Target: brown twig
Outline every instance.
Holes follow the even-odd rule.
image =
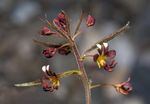
[[[118,30],[107,36],[102,39],[94,44],[95,45],[91,46],[92,47],[88,49],[83,53],[85,54],[95,49],[96,47],[97,49],[96,44],[101,44],[105,42],[107,42],[120,35],[120,33],[124,32],[125,31],[129,28],[129,22],[127,22],[127,24]]]
[[[89,80],[85,70],[84,65],[81,59],[80,55],[78,51],[78,49],[74,41],[74,44],[72,48],[73,50],[73,52],[77,62],[79,70],[82,72],[81,77],[80,75],[83,85],[84,85],[85,93],[86,100],[86,104],[91,104],[91,92]]]
[[[43,42],[33,39],[33,42],[40,46],[44,47],[48,47],[57,48],[61,46],[61,44],[52,44],[44,42]]]
[[[83,11],[81,11],[81,14],[76,27],[74,34],[75,35],[77,34],[79,30],[80,26],[82,22],[83,16]],[[74,36],[74,38],[75,37],[77,36]]]

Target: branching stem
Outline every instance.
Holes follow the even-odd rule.
[[[74,46],[72,47],[74,55],[76,59],[78,66],[79,70],[82,72],[81,77],[82,82],[85,90],[86,102],[86,104],[91,104],[91,92],[89,80],[84,67],[83,60],[82,62],[81,57],[78,51],[78,49],[75,42],[74,41]]]

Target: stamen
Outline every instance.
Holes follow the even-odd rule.
[[[103,47],[99,44],[96,44],[96,46],[100,49]]]
[[[104,47],[107,48],[108,47],[108,43],[103,43]]]
[[[43,72],[46,72],[46,66],[43,66],[42,69]]]
[[[49,66],[48,64],[46,70],[49,71]]]

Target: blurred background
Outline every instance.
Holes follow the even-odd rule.
[[[0,104],[63,104],[85,104],[84,90],[81,81],[75,76],[65,78],[61,80],[61,85],[59,90],[51,93],[43,91],[41,87],[21,88],[15,88],[13,84],[31,81],[41,78],[41,67],[44,65],[50,64],[51,68],[56,72],[60,73],[66,70],[77,68],[73,54],[69,54],[68,56],[57,55],[50,59],[47,59],[41,55],[43,48],[38,46],[31,40],[35,39],[47,42],[58,43],[62,42],[62,39],[56,39],[56,37],[44,37],[40,36],[40,30],[45,25],[40,18],[44,18],[46,13],[49,20],[52,20],[61,10],[65,10],[70,15],[72,31],[75,27],[80,14],[81,10],[85,10],[85,18],[82,23],[81,30],[85,27],[85,20],[87,15],[90,14],[94,16],[96,20],[95,26],[90,28],[77,38],[77,42],[81,53],[82,53],[95,42],[105,36],[115,31],[130,21],[131,25],[129,30],[118,37],[109,42],[111,48],[117,51],[116,59],[118,63],[117,66],[112,73],[107,72],[103,70],[98,69],[97,65],[90,59],[85,62],[86,70],[90,79],[95,83],[119,83],[125,81],[131,76],[131,82],[134,88],[131,94],[125,96],[118,93],[112,88],[98,88],[92,90],[92,104],[150,104],[150,95],[149,90],[150,86],[148,74],[150,73],[150,10],[150,0],[0,0]]]

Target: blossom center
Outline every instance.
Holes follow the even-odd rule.
[[[106,62],[106,56],[104,55],[99,55],[97,59],[97,63],[99,67],[100,68],[105,66]]]

